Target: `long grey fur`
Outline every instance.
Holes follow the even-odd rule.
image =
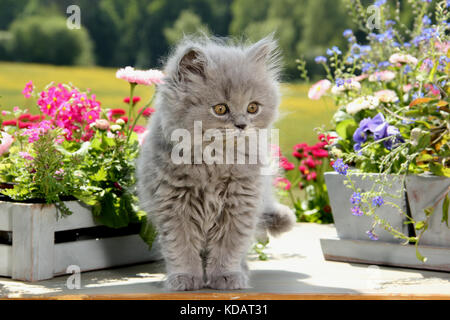
[[[254,44],[233,44],[225,40],[204,37],[199,39],[185,38],[175,49],[166,62],[164,83],[158,86],[155,101],[155,112],[149,124],[149,132],[143,144],[137,166],[138,192],[141,208],[145,210],[158,231],[162,251],[166,264],[167,276],[166,285],[171,290],[193,290],[205,287],[216,289],[240,289],[249,287],[249,276],[245,258],[254,237],[265,237],[267,229],[273,236],[287,231],[294,225],[295,216],[289,208],[276,202],[273,196],[271,176],[262,176],[260,172],[261,164],[174,164],[170,156],[175,142],[170,140],[174,129],[184,128],[193,134],[193,121],[202,121],[203,131],[210,129],[241,131],[236,128],[237,123],[247,125],[244,131],[270,128],[276,118],[280,97],[279,90],[280,56],[276,41],[270,36]],[[227,116],[217,116],[210,109],[221,102],[230,107]],[[256,115],[247,114],[247,105],[256,100],[260,105],[260,109]]]

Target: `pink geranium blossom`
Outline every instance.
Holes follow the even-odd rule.
[[[138,84],[148,85],[159,84],[163,83],[163,79],[164,75],[161,71],[152,69],[146,70],[136,70],[132,67],[128,66],[120,69],[116,72],[116,78],[125,80],[131,83]]]
[[[328,79],[323,79],[314,84],[309,90],[308,95],[309,98],[313,100],[317,100],[321,98],[330,88],[331,87],[331,83]]]
[[[380,81],[384,81],[388,82],[392,80],[396,77],[396,74],[393,72],[388,70],[384,70],[384,71],[375,72],[375,73],[370,75],[369,77],[369,81],[373,82]]]
[[[381,102],[388,103],[395,102],[399,100],[397,95],[394,90],[384,89],[386,90],[382,90],[375,92],[375,97],[377,97]]]

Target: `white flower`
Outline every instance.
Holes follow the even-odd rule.
[[[118,119],[115,123],[118,125],[124,125],[125,123],[126,122],[122,119]]]
[[[378,81],[390,81],[394,79],[396,75],[395,73],[391,71],[386,70],[384,71],[380,71],[370,75],[369,77],[369,81],[373,82]]]
[[[110,127],[111,132],[114,132],[119,131],[123,128],[119,125],[116,124],[112,125]]]
[[[331,90],[332,94],[338,94],[347,90],[359,91],[361,88],[361,84],[357,81],[353,79],[347,79],[349,80],[345,80],[344,84],[338,86],[338,85],[333,86]]]
[[[417,58],[414,57],[408,54],[394,53],[396,54],[391,55],[389,59],[389,62],[393,64],[401,63],[402,64],[409,64],[416,65],[418,62]]]
[[[368,109],[375,109],[379,104],[379,100],[377,97],[373,96],[364,96],[356,99],[346,105],[346,109],[347,113],[352,115],[355,114],[361,110]]]
[[[382,102],[388,103],[393,102],[395,102],[399,100],[397,94],[392,90],[391,90],[385,89],[387,90],[382,90],[375,92],[375,96]]]

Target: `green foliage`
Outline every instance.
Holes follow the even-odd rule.
[[[180,14],[178,18],[172,27],[164,29],[164,35],[168,44],[171,45],[175,45],[184,35],[201,34],[208,34],[210,33],[207,27],[202,23],[201,18],[190,10],[183,10]]]
[[[61,17],[54,16],[50,17],[42,16],[31,16],[22,19],[18,19],[13,22],[10,28],[12,39],[8,44],[8,49],[10,56],[19,61],[47,63],[61,65],[70,65],[77,64],[88,65],[93,63],[92,44],[88,34],[84,28],[71,30],[67,28],[66,19]]]

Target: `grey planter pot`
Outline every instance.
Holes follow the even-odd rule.
[[[433,214],[429,222],[429,227],[424,233],[420,241],[420,245],[424,245],[446,247],[450,247],[450,228],[448,228],[446,224],[441,222],[442,216],[442,212],[443,200],[442,196],[446,190],[450,187],[450,178],[435,176],[421,176],[413,175],[406,178],[406,186],[411,214],[412,217],[416,220],[425,220],[426,216],[423,210],[432,206],[437,205]]]
[[[0,200],[0,276],[6,276],[18,280],[33,281],[49,279],[55,276],[70,273],[69,266],[77,266],[80,271],[96,270],[117,266],[158,260],[162,258],[157,241],[149,251],[148,247],[136,232],[121,234],[105,235],[104,231],[94,220],[90,208],[83,205],[77,201],[69,201],[64,203],[72,210],[73,214],[67,217],[57,219],[56,208],[52,205],[5,202]],[[78,233],[86,236],[76,237],[72,236]],[[64,240],[57,242],[56,238],[61,238],[61,233]]]
[[[333,215],[334,221],[339,239],[356,240],[370,240],[366,232],[371,229],[373,221],[370,217],[364,216],[356,216],[352,215],[351,210],[353,206],[350,201],[353,191],[344,184],[346,177],[334,172],[325,172],[325,179]],[[402,232],[407,233],[407,227],[404,223],[406,219],[395,207],[384,205],[377,209],[376,213],[383,219],[389,222],[391,226]],[[355,182],[356,187],[361,189],[363,192],[371,189],[374,182],[370,178],[363,179],[361,175],[353,175],[352,178]],[[394,238],[389,232],[378,226],[374,230],[379,237],[379,241],[394,243],[398,243],[402,240]],[[401,190],[401,183],[400,179],[392,177],[392,186],[387,191],[391,194],[398,194]],[[406,209],[405,197],[398,198],[384,199],[394,203],[400,207]]]

